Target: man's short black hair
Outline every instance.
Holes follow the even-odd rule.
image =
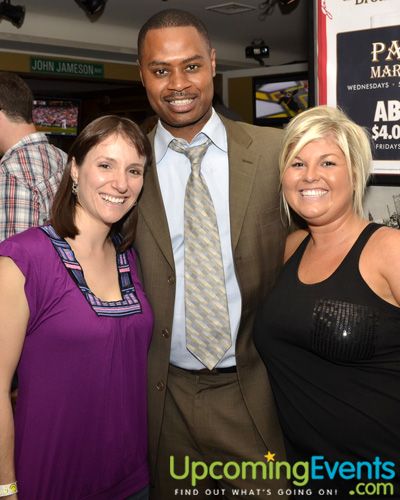
[[[20,122],[32,123],[33,94],[26,82],[16,74],[7,72],[0,72],[0,108],[8,117],[11,121]]]
[[[167,9],[159,12],[150,17],[142,27],[139,32],[137,45],[138,51],[138,59],[140,63],[142,53],[144,40],[147,32],[153,29],[159,29],[173,27],[194,27],[204,39],[210,49],[211,49],[211,44],[208,32],[202,21],[192,14],[186,11],[177,9]]]

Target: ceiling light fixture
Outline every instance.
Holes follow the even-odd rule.
[[[95,15],[100,14],[103,12],[106,2],[106,0],[75,0],[75,1],[87,14],[92,16]]]
[[[245,48],[245,54],[246,58],[252,58],[259,62],[260,66],[265,66],[264,59],[269,57],[269,52],[270,54],[269,48],[262,39],[254,39],[251,43],[251,45]]]
[[[267,16],[271,15],[276,5],[278,5],[280,10],[282,14],[288,14],[292,12],[297,6],[300,0],[264,0],[259,5],[259,9],[261,12],[259,15],[259,19],[262,21],[266,19]]]
[[[0,18],[4,18],[6,20],[11,22],[15,27],[20,28],[24,22],[25,12],[25,6],[14,5],[16,6],[10,4],[10,0],[4,0],[0,5]]]

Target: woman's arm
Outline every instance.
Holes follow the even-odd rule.
[[[376,260],[378,263],[378,267],[388,286],[382,286],[378,289],[378,293],[382,298],[395,305],[400,307],[400,232],[398,229],[384,228],[377,232],[377,237],[374,242],[375,244],[375,250]]]
[[[14,427],[10,395],[11,381],[21,353],[29,317],[29,309],[24,290],[25,278],[19,269],[11,259],[6,257],[0,257],[0,486],[12,483],[16,480],[14,466]],[[17,499],[17,494],[5,498],[12,500]]]
[[[396,306],[400,307],[400,230],[386,227],[382,227],[373,234],[361,254],[359,265],[360,272],[363,278],[371,289],[380,297],[384,300]]]

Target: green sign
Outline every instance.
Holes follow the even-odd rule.
[[[82,61],[66,60],[31,57],[31,72],[37,73],[84,77],[91,78],[104,78],[104,64],[95,64]]]

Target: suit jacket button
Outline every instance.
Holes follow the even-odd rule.
[[[157,390],[159,391],[163,391],[165,387],[165,385],[163,381],[159,381],[156,385]]]
[[[170,333],[169,329],[165,328],[166,329],[162,329],[161,333],[164,338],[168,339],[170,337]]]
[[[170,285],[174,285],[176,281],[174,276],[172,275],[168,277],[168,284]]]

